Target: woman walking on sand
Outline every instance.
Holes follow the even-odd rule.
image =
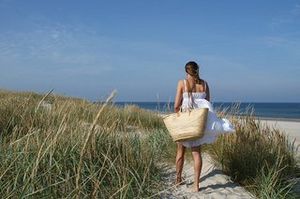
[[[177,142],[176,169],[176,185],[179,185],[183,183],[182,178],[182,173],[184,162],[184,157],[186,148],[191,148],[192,154],[194,161],[194,174],[195,172],[194,180],[193,191],[198,193],[199,189],[199,183],[200,175],[202,167],[201,146],[203,144],[208,144],[214,142],[219,134],[224,133],[234,132],[234,129],[231,124],[227,119],[219,119],[215,113],[212,106],[210,102],[210,94],[209,87],[206,81],[200,78],[199,73],[199,67],[196,62],[190,61],[185,65],[186,79],[178,81],[177,90],[175,99],[174,110],[176,113],[181,110],[186,111],[187,109],[192,107],[197,108],[209,108],[206,127],[204,135],[202,138],[190,141]]]

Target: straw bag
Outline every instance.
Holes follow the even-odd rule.
[[[167,115],[163,118],[163,120],[174,142],[175,141],[182,141],[193,140],[204,137],[203,136],[206,125],[207,120],[208,108],[200,108],[196,109],[193,109],[186,112],[182,112],[174,113]]]
[[[174,142],[175,141],[180,141],[195,140],[203,137],[207,122],[208,108],[196,108],[195,110],[193,106],[194,102],[192,94],[190,95],[192,102],[192,108],[190,108],[186,111],[182,113],[182,107],[180,108],[180,112],[170,114],[163,117],[163,120]]]

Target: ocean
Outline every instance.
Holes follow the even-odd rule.
[[[239,114],[242,115],[246,114],[250,109],[254,109],[254,115],[258,117],[264,118],[293,119],[300,119],[300,103],[239,103]],[[141,108],[149,110],[167,113],[173,112],[174,107],[174,103],[162,102],[114,102],[115,105],[123,107],[125,104],[135,105]],[[229,108],[234,106],[238,103],[232,103],[224,102],[226,103],[218,102],[214,102],[213,105],[215,110],[221,110],[225,108]]]

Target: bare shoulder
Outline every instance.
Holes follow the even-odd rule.
[[[177,84],[177,89],[183,89],[184,85],[184,80],[179,80]]]
[[[182,84],[184,84],[184,80],[183,79],[179,79],[181,80],[178,80],[178,84],[184,85]]]

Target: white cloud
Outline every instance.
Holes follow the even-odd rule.
[[[0,36],[0,55],[1,61],[6,63],[18,61],[22,63],[24,61],[34,62],[36,61],[48,63],[63,65],[63,64],[77,66],[98,64],[104,59],[108,57],[109,55],[105,53],[105,46],[97,46],[98,51],[92,51],[88,48],[93,46],[93,42],[90,37],[92,37],[85,32],[73,32],[73,29],[62,25],[56,26],[48,25],[44,25],[30,31],[15,32],[9,31],[2,32]],[[98,38],[98,44],[101,43],[101,38]]]

